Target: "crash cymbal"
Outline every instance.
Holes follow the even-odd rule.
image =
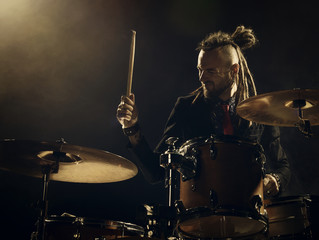
[[[122,181],[134,177],[138,171],[137,167],[130,161],[122,157],[106,151],[80,146],[72,145],[62,142],[42,142],[27,140],[18,140],[10,139],[0,141],[0,169],[39,178],[43,177],[43,169],[51,169],[50,180],[67,182],[88,183],[108,183]]]
[[[311,125],[319,125],[319,90],[305,89],[295,89],[291,90],[288,90],[272,92],[255,96],[247,99],[238,104],[237,109],[237,113],[243,118],[247,120],[263,124],[277,126],[285,126],[290,127],[298,125],[300,118],[304,120],[309,120]]]

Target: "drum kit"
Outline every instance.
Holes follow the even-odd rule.
[[[80,183],[108,183],[126,180],[135,176],[138,172],[137,167],[130,161],[122,157],[106,151],[80,146],[68,144],[62,139],[52,143],[27,140],[6,139],[1,141],[0,150],[0,169],[38,178],[42,178],[43,182],[42,199],[40,205],[40,215],[37,222],[37,230],[32,235],[31,239],[88,239],[87,232],[79,231],[79,226],[83,229],[82,225],[89,226],[97,226],[102,224],[95,221],[68,216],[58,218],[53,216],[49,217],[47,213],[48,207],[48,187],[51,180],[56,181]],[[104,223],[106,233],[110,233],[114,236],[128,232],[127,229],[133,229],[133,225],[125,224],[118,222],[113,221]],[[66,228],[60,227],[63,231],[64,238],[59,231],[51,231],[51,228],[60,224],[66,224]],[[91,230],[91,237],[98,233]],[[72,222],[71,227],[67,225]],[[70,238],[69,232],[73,237]]]
[[[71,240],[78,239],[85,240],[128,239],[286,239],[319,239],[318,231],[319,227],[317,216],[313,213],[318,211],[318,197],[311,195],[265,199],[263,193],[263,179],[265,158],[261,146],[238,138],[226,136],[218,138],[214,136],[208,138],[200,137],[188,140],[180,147],[175,146],[177,138],[168,138],[168,150],[160,155],[160,166],[166,170],[165,183],[168,193],[168,204],[164,206],[145,206],[145,227],[118,221],[92,219],[65,214],[61,216],[48,216],[48,189],[50,181],[85,183],[111,183],[130,179],[138,173],[137,167],[130,161],[120,156],[106,151],[68,144],[62,139],[55,142],[47,142],[7,139],[0,142],[0,169],[42,179],[43,183],[41,207],[36,230],[31,236],[31,240]],[[319,91],[294,89],[263,94],[252,97],[240,103],[237,108],[237,112],[242,118],[267,125],[297,127],[307,137],[312,137],[311,126],[319,125]]]

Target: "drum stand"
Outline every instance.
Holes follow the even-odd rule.
[[[168,191],[168,210],[169,214],[166,217],[166,226],[167,228],[165,232],[165,237],[168,239],[174,239],[174,229],[176,222],[176,211],[175,206],[176,194],[177,180],[178,176],[177,172],[177,168],[179,168],[179,162],[181,156],[176,152],[175,144],[178,140],[178,138],[171,137],[165,141],[169,146],[168,150],[160,156],[160,166],[165,169],[165,187]]]
[[[178,174],[177,175],[178,161],[178,157],[181,157],[177,153],[174,144],[178,139],[169,138],[166,142],[169,146],[168,150],[160,156],[160,166],[165,169],[165,187],[168,191],[168,204],[163,206],[164,205],[155,205],[153,206],[144,204],[144,207],[141,213],[141,217],[145,222],[147,231],[146,236],[150,238],[161,239],[169,239],[171,240],[176,239],[174,232],[176,220],[176,209],[174,204],[176,197],[176,186]]]

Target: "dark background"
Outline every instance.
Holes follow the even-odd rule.
[[[161,136],[165,122],[178,96],[187,94],[199,86],[196,67],[197,61],[196,45],[209,33],[220,30],[232,33],[239,24],[253,28],[259,40],[258,46],[245,52],[250,69],[253,73],[259,93],[300,88],[318,89],[319,84],[318,55],[319,29],[318,14],[314,3],[309,1],[269,1],[175,0],[167,1],[123,0],[11,0],[0,2],[0,137],[52,142],[62,137],[71,144],[106,150],[134,161],[126,148],[127,141],[115,116],[120,97],[126,90],[130,36],[130,29],[137,30],[133,88],[140,113],[140,124],[151,146],[155,147]],[[166,203],[166,191],[162,184],[150,185],[140,173],[135,177],[122,182],[102,184],[87,184],[51,182],[49,189],[49,214],[71,213],[80,216],[136,223],[136,208],[144,204]],[[40,179],[18,175],[13,173],[1,171],[0,176],[2,232],[16,239],[28,239],[38,213],[33,206],[41,197],[42,184]],[[296,128],[282,128],[282,143],[288,155],[293,174],[285,195],[292,196],[303,194],[319,195],[318,127],[313,127],[314,137],[308,140]]]

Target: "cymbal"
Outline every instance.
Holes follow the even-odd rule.
[[[287,90],[272,92],[255,96],[247,99],[239,103],[236,110],[239,116],[247,120],[267,125],[292,127],[298,125],[301,116],[303,120],[309,120],[311,125],[319,125],[319,90],[305,89],[294,89],[292,90]]]
[[[68,144],[64,142],[41,142],[29,140],[22,140],[8,139],[0,141],[0,169],[16,173],[39,178],[43,176],[43,169],[51,169],[50,180],[66,182],[89,183],[108,183],[121,181],[129,179],[135,176],[138,171],[137,167],[130,161],[122,157],[106,151],[80,146]]]

